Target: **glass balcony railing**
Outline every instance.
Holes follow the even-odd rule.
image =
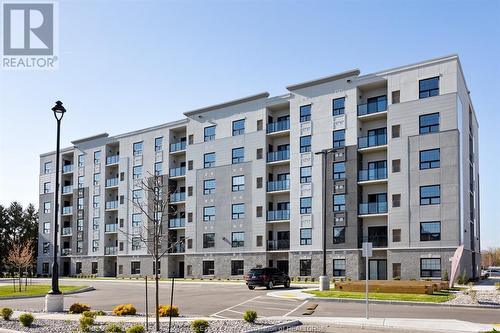
[[[267,221],[271,221],[288,220],[290,219],[290,210],[278,210],[274,211],[268,211],[267,214]]]
[[[169,176],[172,177],[182,176],[186,174],[186,168],[184,167],[179,167],[177,168],[171,168],[169,171]]]
[[[170,202],[173,203],[183,201],[185,201],[185,192],[175,192],[170,195]]]
[[[372,135],[358,138],[358,149],[359,149],[378,146],[387,144],[387,135],[385,134],[379,134],[377,135]]]
[[[172,152],[181,151],[186,149],[186,141],[182,141],[175,143],[171,143],[170,146],[170,152]]]
[[[381,100],[373,103],[359,104],[357,108],[358,112],[358,116],[361,116],[375,113],[382,112],[387,110],[387,100],[385,99],[386,100]]]
[[[119,180],[117,176],[116,178],[112,178],[106,179],[106,187],[109,187],[118,186],[118,185]]]
[[[374,236],[369,236],[368,238],[368,242],[371,242],[373,247],[375,248],[380,247],[387,247],[388,243],[387,239],[387,235],[378,235]]]
[[[169,227],[172,228],[180,228],[185,227],[185,218],[171,218],[169,221]]]
[[[288,120],[281,120],[283,121],[279,121],[267,124],[267,133],[272,133],[282,131],[291,129],[290,128],[290,121]]]
[[[358,181],[367,181],[385,179],[387,178],[387,168],[379,168],[377,169],[373,169],[359,170],[358,173]]]
[[[109,201],[105,203],[105,209],[109,210],[113,209],[117,209],[118,207],[118,201],[116,200],[114,201]]]
[[[290,180],[287,179],[285,180],[271,181],[267,182],[267,190],[268,192],[279,191],[289,190],[290,188]]]
[[[72,214],[73,210],[73,206],[64,206],[66,207],[62,207],[62,214],[66,215],[68,214]]]
[[[64,236],[68,236],[72,234],[72,228],[70,227],[64,227],[62,230],[62,235]]]
[[[185,251],[185,247],[184,243],[177,243],[170,248],[170,252],[173,253],[184,253]]]
[[[62,168],[62,172],[64,173],[68,173],[73,172],[73,169],[74,165],[72,164],[68,165],[64,165]]]
[[[289,160],[290,158],[290,151],[288,150],[281,150],[283,151],[279,151],[271,152],[267,153],[267,162],[274,162],[278,161]]]
[[[378,202],[373,203],[363,203],[359,204],[359,215],[378,214],[380,214],[387,213],[388,209],[388,207],[387,202]]]
[[[118,164],[117,163],[119,162],[119,155],[111,155],[113,156],[108,156],[106,159],[106,165]]]
[[[73,185],[65,185],[67,186],[63,186],[62,191],[63,194],[72,193],[73,191]]]
[[[72,249],[70,248],[62,248],[61,251],[61,255],[63,256],[70,255],[72,253]]]
[[[115,223],[111,223],[113,224],[105,224],[105,232],[110,233],[117,232],[117,224]]]
[[[116,255],[117,253],[117,247],[115,246],[105,246],[105,253],[103,254],[108,255]]]
[[[288,240],[268,240],[267,245],[267,249],[268,251],[285,250],[289,250],[290,248],[290,241]]]

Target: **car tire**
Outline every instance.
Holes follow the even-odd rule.
[[[254,290],[255,288],[255,286],[248,286],[249,291],[250,290]]]
[[[266,286],[266,289],[270,290],[273,289],[274,284],[273,283],[272,281],[269,281]]]
[[[286,279],[284,284],[284,288],[290,288],[290,279]]]

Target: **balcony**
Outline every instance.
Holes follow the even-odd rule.
[[[377,169],[373,169],[359,170],[358,173],[358,182],[363,182],[380,180],[387,179],[387,168],[379,168]]]
[[[176,168],[171,168],[169,171],[169,176],[170,178],[184,176],[186,173],[186,168],[184,167],[178,167]]]
[[[171,153],[175,152],[184,151],[186,148],[186,141],[182,141],[175,143],[171,143],[170,146],[170,151]]]
[[[169,228],[181,228],[185,227],[185,218],[171,218],[169,221]]]
[[[65,185],[67,186],[63,186],[62,190],[62,194],[69,194],[73,192],[73,185]]]
[[[107,255],[116,255],[117,253],[117,247],[115,246],[105,246],[105,249],[104,254]]]
[[[72,251],[72,249],[70,248],[62,248],[61,250],[61,254],[62,256],[71,255]]]
[[[117,231],[117,224],[115,223],[111,223],[113,224],[105,224],[105,233],[116,233]]]
[[[170,195],[170,203],[174,203],[181,202],[185,201],[186,192],[175,192]]]
[[[267,214],[267,221],[271,221],[269,222],[276,221],[285,221],[290,219],[290,210],[278,210],[274,211],[268,211]]]
[[[63,228],[62,229],[62,233],[61,231],[62,236],[71,236],[72,234],[72,228],[70,227],[65,227]]]
[[[283,151],[268,152],[267,155],[267,162],[270,163],[282,161],[286,161],[290,159],[290,150],[281,150]]]
[[[117,176],[116,178],[112,178],[106,179],[106,185],[107,189],[109,187],[113,187],[118,186],[118,185],[119,180]]]
[[[288,120],[283,120],[281,121],[270,123],[267,124],[267,132],[268,134],[275,133],[283,131],[286,131],[290,129],[290,121]]]
[[[387,111],[387,101],[388,100],[384,99],[376,102],[363,104],[358,105],[357,108],[358,116],[365,116],[375,114],[382,112]]]
[[[120,163],[119,162],[119,155],[111,155],[113,156],[108,156],[106,159],[106,165],[111,165]]]
[[[379,134],[377,135],[373,135],[361,137],[358,138],[358,149],[362,149],[380,146],[386,145],[387,143],[387,135],[385,134]]]
[[[290,241],[287,239],[283,240],[268,240],[267,243],[267,250],[270,251],[289,250],[290,248]]]
[[[177,243],[170,248],[169,252],[172,253],[184,253],[185,251],[185,247],[184,243]]]
[[[65,215],[69,215],[73,213],[73,206],[64,206],[66,207],[62,207],[62,214]]]
[[[65,173],[69,173],[73,172],[74,165],[72,164],[68,165],[64,165],[62,168],[62,172]]]
[[[116,200],[114,201],[107,201],[105,204],[105,209],[107,210],[111,210],[118,209],[118,201]]]
[[[359,210],[358,215],[362,215],[381,214],[386,214],[388,210],[388,207],[387,202],[375,202],[373,203],[363,203],[359,204]]]
[[[287,191],[290,189],[290,180],[286,180],[271,181],[267,182],[267,192]]]
[[[371,242],[374,249],[375,248],[384,248],[388,246],[387,235],[378,235],[374,236],[369,236],[368,238],[368,242]]]

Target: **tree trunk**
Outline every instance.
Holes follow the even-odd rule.
[[[19,292],[22,292],[22,269],[20,266],[19,271]]]

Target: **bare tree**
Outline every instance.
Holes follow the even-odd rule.
[[[177,211],[174,206],[170,204],[171,189],[168,183],[168,179],[165,181],[163,176],[149,174],[149,177],[139,180],[132,192],[132,203],[135,208],[139,210],[146,219],[142,224],[140,228],[137,228],[131,232],[124,232],[134,247],[138,243],[143,244],[147,250],[147,253],[152,257],[154,265],[155,291],[155,309],[156,331],[160,332],[159,309],[159,279],[158,268],[162,257],[167,256],[172,250],[185,241],[172,241],[169,234],[168,227],[169,216],[177,214]]]
[[[481,254],[481,265],[484,267],[496,266],[500,266],[500,247],[496,247],[498,248],[490,248],[482,251]]]
[[[16,268],[19,274],[19,292],[23,291],[22,290],[22,279],[23,271],[27,271],[33,264],[35,259],[33,241],[28,239],[24,245],[19,241],[13,242],[7,258],[8,263],[12,265],[15,269]],[[27,273],[26,278],[27,280]]]

